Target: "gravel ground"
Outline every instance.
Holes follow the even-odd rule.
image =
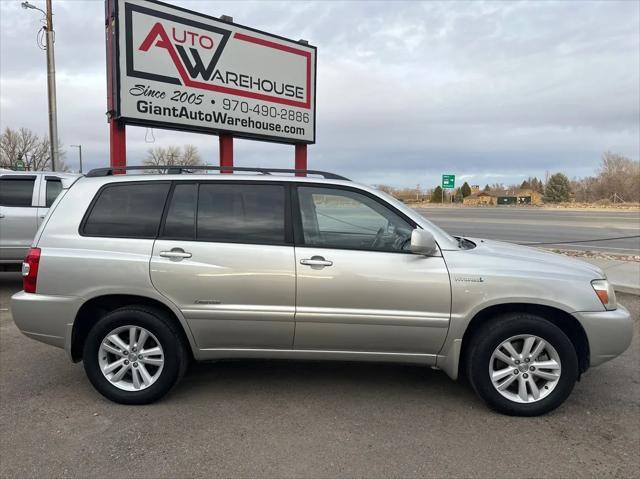
[[[632,310],[636,323],[634,342],[626,354],[587,373],[563,407],[541,418],[510,418],[488,411],[465,383],[450,381],[445,374],[418,366],[319,362],[238,361],[198,364],[165,400],[142,408],[116,405],[98,396],[85,378],[82,365],[68,362],[63,352],[21,336],[6,309],[10,295],[21,288],[16,275],[0,273],[0,478],[50,477],[318,477],[638,477],[640,443],[640,297],[621,294],[618,300]]]

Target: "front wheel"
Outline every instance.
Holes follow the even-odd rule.
[[[513,313],[496,318],[488,323],[474,335],[466,361],[466,368],[469,379],[475,391],[489,406],[498,411],[509,415],[532,416],[544,414],[560,406],[570,394],[578,377],[578,361],[575,349],[571,341],[557,326],[535,315]]]
[[[110,312],[97,322],[88,334],[84,347],[83,358],[86,374],[93,385],[102,395],[115,402],[126,404],[144,404],[152,402],[164,396],[177,382],[184,373],[188,361],[188,357],[175,325],[160,311],[143,307],[129,306]]]

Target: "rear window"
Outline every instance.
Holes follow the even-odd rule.
[[[32,206],[32,198],[35,181],[33,178],[18,179],[12,178],[10,179],[0,179],[0,206],[15,207],[28,207]]]
[[[91,236],[140,238],[155,238],[158,231],[170,183],[127,183],[108,186],[101,190],[85,222],[82,230],[83,234]]]

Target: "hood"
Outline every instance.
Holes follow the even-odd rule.
[[[594,265],[577,259],[527,246],[492,240],[473,238],[467,238],[476,244],[476,248],[467,251],[479,255],[492,262],[494,266],[541,270],[547,271],[552,270],[560,274],[575,276],[585,276],[589,280],[606,278],[606,275],[602,269]]]

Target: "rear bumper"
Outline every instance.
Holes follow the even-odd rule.
[[[616,357],[623,353],[631,343],[633,335],[633,321],[628,310],[622,306],[619,305],[617,309],[612,311],[592,312],[578,312],[574,314],[582,325],[585,331],[589,342],[590,352],[590,366],[596,366]]]
[[[54,296],[26,293],[22,291],[13,295],[11,299],[11,311],[13,319],[16,325],[23,334],[33,339],[58,347],[66,349],[69,354],[71,343],[71,333],[75,317],[82,304],[82,298],[76,297]]]

